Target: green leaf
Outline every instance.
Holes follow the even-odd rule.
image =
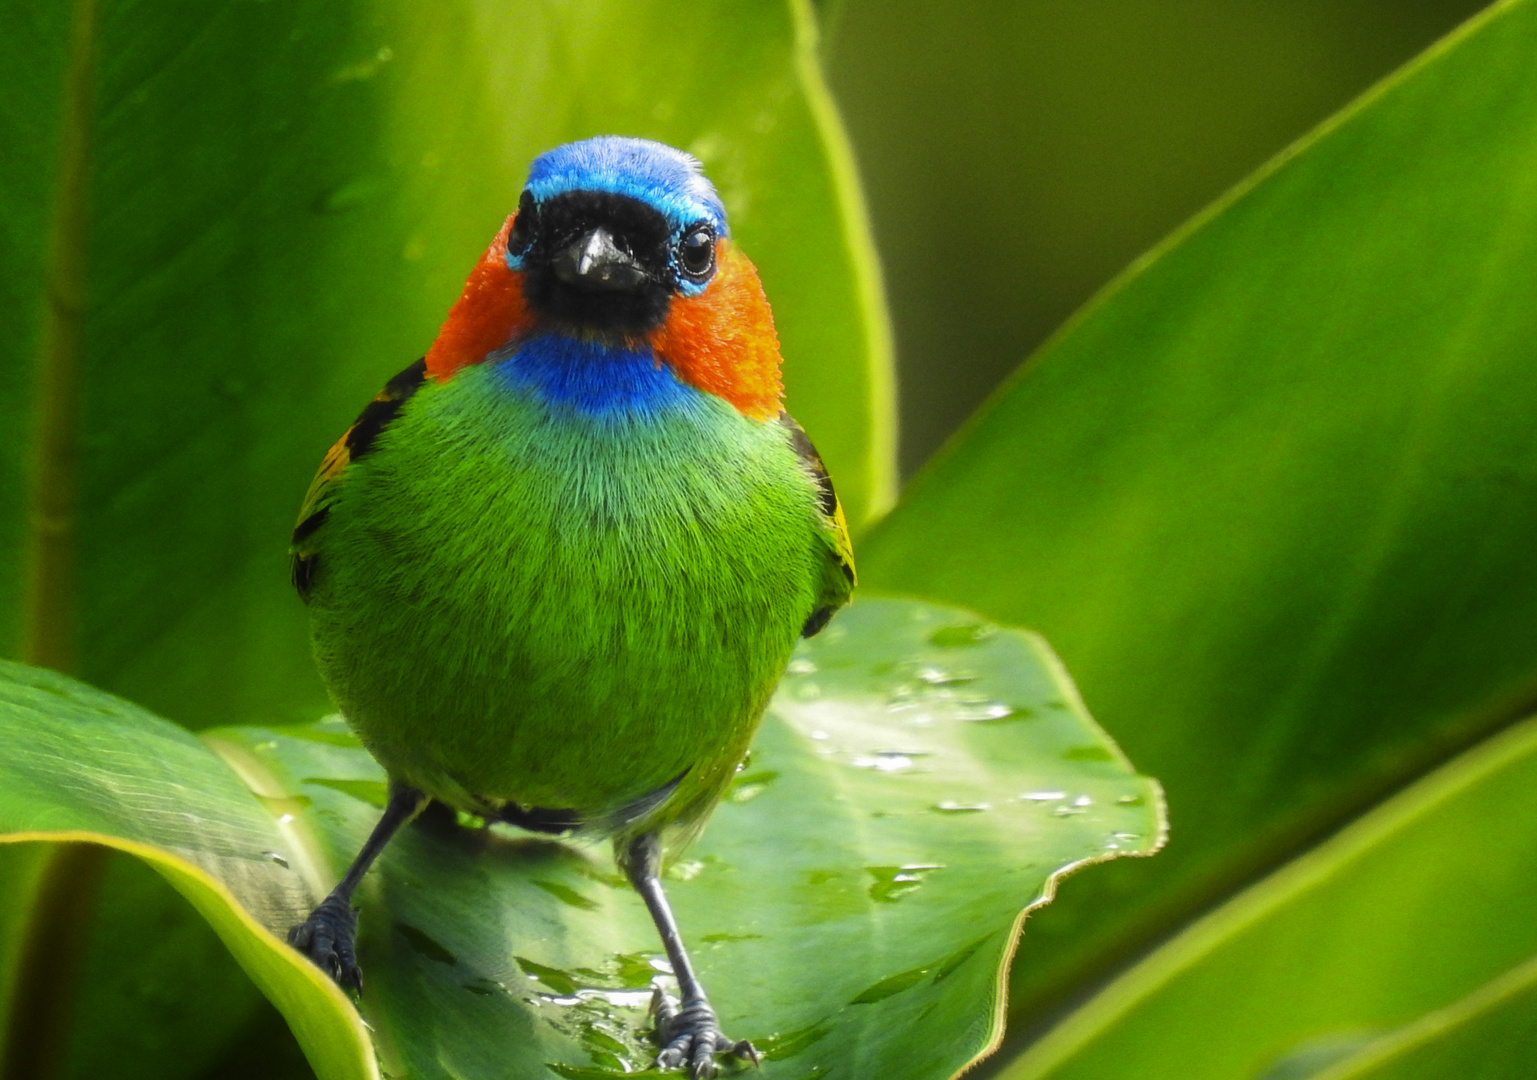
[[[1475,1076],[1489,1080],[1519,1080],[1530,1075],[1532,1062],[1537,1052],[1537,1029],[1532,1018],[1537,1014],[1537,956],[1492,979],[1457,1002],[1422,1017],[1317,1074],[1312,1080],[1430,1080]]]
[[[1091,705],[1136,760],[1167,783],[1180,840],[1165,858],[1096,875],[1038,922],[1017,972],[1024,1005],[1041,1008],[1085,983],[1479,736],[1520,716],[1537,696],[1537,566],[1530,554],[1537,523],[1537,444],[1529,435],[1537,397],[1537,184],[1537,3],[1500,2],[1306,141],[1134,268],[1048,345],[914,484],[904,503],[860,548],[866,585],[967,604],[994,618],[1039,627],[1061,651]]]
[[[1000,1075],[1005,1080],[1135,1077],[1151,1080],[1213,1080],[1217,1078],[1478,1077],[1530,1075],[1533,1028],[1530,1007],[1537,963],[1537,819],[1529,810],[1537,775],[1537,720],[1529,720],[1461,756],[1196,923],[1124,974],[1041,1039]],[[1502,1032],[1515,1043],[1478,1045],[1477,1034]],[[1524,1048],[1521,1071],[1507,1071]],[[1443,1068],[1462,1059],[1470,1068]]]
[[[302,611],[286,586],[285,545],[301,496],[323,453],[385,380],[424,353],[473,263],[513,207],[531,157],[563,140],[610,131],[655,137],[698,153],[722,191],[739,242],[762,270],[787,359],[788,404],[821,448],[855,524],[886,507],[893,491],[890,357],[877,277],[847,151],[819,78],[809,14],[797,3],[691,5],[593,0],[550,7],[373,0],[173,1],[142,11],[83,1],[0,14],[0,300],[15,324],[0,342],[0,365],[9,381],[0,420],[13,437],[0,450],[0,644],[46,666],[64,667],[186,724],[302,720],[326,706],[308,654]]]
[[[1026,910],[1047,900],[1064,871],[1119,855],[1151,853],[1162,839],[1162,800],[1156,783],[1137,776],[1084,711],[1071,684],[1039,637],[990,625],[961,610],[897,601],[865,601],[848,610],[798,653],[741,775],[699,841],[668,869],[668,891],[727,1031],[755,1040],[779,1076],[949,1077],[996,1042],[1001,1030],[1002,976]],[[335,989],[275,937],[336,880],[379,815],[367,786],[383,776],[336,719],[292,727],[212,729],[201,743],[138,710],[45,672],[17,668],[0,688],[0,726],[8,751],[0,770],[0,840],[95,838],[145,856],[200,908],[240,962],[291,1021],[321,1078],[367,1075],[358,1017]],[[388,1074],[435,1077],[610,1076],[647,1065],[646,1009],[662,953],[640,900],[621,883],[606,849],[457,824],[452,815],[429,814],[394,840],[361,890],[360,954],[368,987],[361,1004]]]
[[[335,985],[271,933],[312,900],[302,883],[278,871],[274,856],[288,844],[278,820],[220,759],[191,735],[126,703],[47,671],[5,664],[0,682],[0,721],[6,753],[0,767],[0,848],[9,867],[19,863],[9,844],[102,845],[137,856],[162,876],[203,916],[253,982],[286,1016],[316,1071],[329,1078],[378,1078],[362,1023]],[[0,985],[10,986],[12,1002],[57,989],[47,964],[35,969],[43,984],[16,986],[22,945],[57,914],[57,904],[74,900],[90,868],[48,889],[46,868],[23,855],[33,871],[0,883],[0,911],[8,912],[9,945],[0,956],[18,967],[0,971]],[[32,1031],[0,1031],[0,1039],[30,1036]],[[17,1047],[0,1046],[0,1061],[10,1060]],[[111,1016],[94,1019],[111,1025]]]

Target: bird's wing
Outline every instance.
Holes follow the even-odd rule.
[[[787,412],[781,412],[777,420],[790,434],[791,444],[803,465],[812,476],[818,487],[820,508],[824,522],[823,537],[827,545],[831,572],[825,576],[822,592],[816,608],[806,622],[801,636],[810,637],[820,631],[837,609],[847,603],[857,580],[853,550],[845,516],[831,479],[819,454],[802,428]]]
[[[424,381],[426,366],[423,358],[392,378],[361,412],[357,419],[327,452],[306,493],[292,537],[289,551],[292,582],[302,599],[308,601],[318,563],[318,535],[328,515],[337,486],[347,466],[370,451],[375,440]]]

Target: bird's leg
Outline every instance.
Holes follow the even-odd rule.
[[[357,917],[351,903],[353,893],[366,872],[396,831],[418,811],[427,799],[420,792],[401,784],[392,784],[388,802],[382,816],[342,880],[310,915],[305,922],[290,929],[287,940],[342,986],[361,992],[361,974],[356,961],[354,947]]]
[[[641,894],[657,929],[679,985],[681,1004],[676,1006],[658,989],[653,1001],[660,1050],[656,1059],[656,1067],[667,1069],[686,1064],[694,1080],[705,1080],[716,1075],[715,1054],[726,1053],[758,1063],[758,1054],[748,1041],[732,1041],[722,1033],[716,1016],[693,969],[660,881],[662,845],[657,833],[647,833],[631,841],[622,852],[621,863],[633,887]]]

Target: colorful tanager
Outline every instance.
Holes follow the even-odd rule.
[[[694,159],[665,145],[633,138],[599,137],[559,147],[535,159],[517,206],[476,266],[426,356],[389,381],[325,457],[305,499],[291,547],[292,580],[309,608],[316,661],[341,713],[390,778],[385,813],[342,881],[289,939],[344,986],[359,988],[352,892],[392,834],[431,801],[535,832],[612,837],[619,865],[649,908],[679,985],[679,1002],[657,995],[658,1066],[712,1076],[717,1052],[757,1060],[751,1045],[726,1038],[693,970],[660,882],[663,858],[689,839],[727,789],[799,637],[814,635],[849,597],[856,574],[844,518],[826,471],[805,433],[781,408],[780,356],[771,312],[753,265],[731,244],[722,202]]]

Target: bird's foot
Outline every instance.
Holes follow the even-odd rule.
[[[718,1072],[714,1055],[722,1053],[759,1065],[759,1055],[749,1041],[731,1041],[720,1029],[718,1020],[711,1006],[702,999],[687,1002],[680,1008],[658,988],[653,995],[651,1008],[656,1018],[656,1039],[661,1048],[655,1059],[655,1066],[661,1070],[687,1066],[691,1080],[709,1080]]]
[[[348,900],[330,895],[316,908],[305,922],[290,929],[287,940],[342,987],[361,992],[362,986],[361,975],[354,952],[357,923],[357,915]]]

